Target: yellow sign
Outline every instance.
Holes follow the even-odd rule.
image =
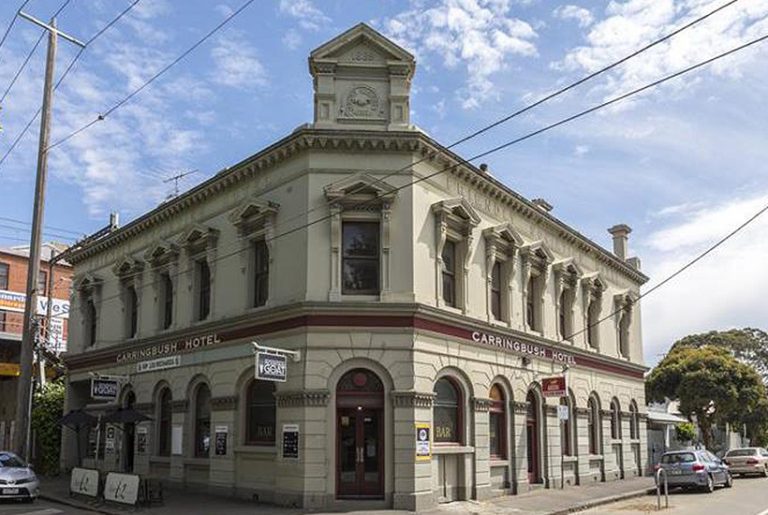
[[[430,424],[426,423],[415,423],[416,437],[416,444],[415,457],[416,461],[429,461],[431,458],[431,447],[430,428]]]
[[[20,375],[19,364],[15,363],[4,363],[0,362],[0,376],[5,376],[16,377]]]

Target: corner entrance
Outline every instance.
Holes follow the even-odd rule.
[[[337,497],[344,499],[365,498],[378,499],[383,498],[384,476],[384,441],[383,420],[384,394],[382,382],[373,372],[365,369],[354,369],[343,376],[337,386],[336,408],[337,416]]]

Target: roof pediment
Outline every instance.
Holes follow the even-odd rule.
[[[252,199],[248,199],[230,213],[230,220],[235,224],[241,223],[245,221],[252,220],[268,215],[272,215],[276,214],[280,206],[275,202]]]
[[[326,197],[330,202],[338,202],[342,200],[347,200],[358,201],[366,197],[372,197],[389,201],[393,200],[398,190],[393,186],[385,181],[363,172],[360,172],[328,185],[324,189]]]
[[[86,273],[82,275],[77,277],[73,281],[73,288],[78,291],[87,291],[92,290],[97,287],[101,286],[103,281],[100,277],[90,273]]]
[[[309,57],[311,69],[313,61],[321,61],[341,63],[353,66],[364,66],[374,64],[386,64],[392,61],[400,61],[414,64],[414,56],[366,24],[360,23],[338,36],[325,43],[311,52]]]

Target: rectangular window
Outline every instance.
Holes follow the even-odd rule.
[[[255,242],[254,247],[254,307],[264,306],[267,302],[268,296],[269,262],[269,253],[266,241],[262,239]]]
[[[197,261],[196,268],[197,266],[198,299],[197,320],[201,321],[206,319],[210,313],[211,279],[209,266],[206,260]]]
[[[342,265],[342,294],[378,295],[380,291],[379,281],[380,273],[379,222],[344,222],[342,229],[343,246]]]
[[[162,278],[163,290],[163,299],[162,328],[167,329],[171,327],[173,320],[173,304],[174,300],[173,295],[173,284],[169,274],[163,274]]]
[[[456,307],[456,243],[448,239],[444,245],[441,256],[442,258],[442,271],[443,299],[446,304],[450,306]]]
[[[0,263],[0,290],[8,290],[9,286],[9,264],[5,263]]]
[[[138,299],[136,289],[132,286],[128,286],[126,291],[127,299],[127,315],[128,337],[132,338],[136,337],[138,328]]]
[[[501,311],[501,263],[497,261],[493,265],[491,277],[491,312],[495,320],[502,320]]]
[[[6,326],[6,312],[4,311],[0,311],[0,332],[5,332],[7,331]]]
[[[528,282],[526,304],[526,321],[529,329],[533,330],[537,330],[538,323],[536,309],[536,302],[535,304],[537,284],[535,277],[531,277]]]
[[[86,303],[87,336],[87,341],[89,346],[93,346],[96,342],[97,326],[97,317],[95,305],[92,299],[88,299]]]
[[[503,411],[491,411],[490,414],[489,440],[490,454],[493,458],[503,459],[505,454],[504,449],[504,434],[505,430],[504,417],[505,415]]]
[[[38,277],[38,281],[37,288],[38,295],[47,296],[48,276],[48,272],[40,270]]]

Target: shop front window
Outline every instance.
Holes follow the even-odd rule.
[[[434,403],[433,413],[435,430],[434,441],[437,443],[461,443],[460,426],[461,413],[460,402],[460,394],[454,382],[450,378],[443,377],[436,382],[434,389],[436,395]]]
[[[276,440],[275,433],[276,415],[275,386],[273,382],[262,381],[253,379],[248,385],[246,397],[246,445],[274,445]]]
[[[491,403],[489,411],[489,440],[490,454],[491,458],[502,459],[506,456],[505,448],[506,446],[505,439],[506,428],[505,399],[504,394],[502,390],[498,385],[494,385],[490,391],[490,395]]]
[[[204,383],[197,388],[195,403],[195,457],[200,457],[205,458],[209,457],[211,429],[210,410],[210,402],[211,396],[209,387]]]

